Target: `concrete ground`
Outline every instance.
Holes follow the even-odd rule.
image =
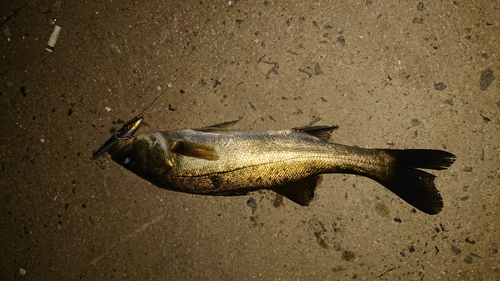
[[[500,3],[496,1],[271,1],[105,1],[17,0],[0,3],[1,24],[0,97],[1,124],[0,143],[0,280],[485,280],[500,280],[500,84]],[[88,158],[117,128],[147,107],[161,92],[166,91],[145,113],[145,122],[138,133],[209,125],[240,118],[237,129],[278,129],[309,125],[340,125],[332,137],[335,142],[369,148],[421,148],[444,149],[457,155],[457,162],[448,170],[433,172],[444,201],[444,210],[434,217],[416,210],[375,182],[358,176],[340,174],[326,175],[310,207],[301,207],[267,190],[240,197],[215,197],[183,194],[157,188],[111,161],[108,156],[93,161]],[[52,54],[44,50],[55,23],[63,28]]]

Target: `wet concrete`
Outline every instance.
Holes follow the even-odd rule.
[[[500,86],[500,4],[496,1],[402,1],[394,4],[380,1],[343,1],[331,3],[320,1],[174,1],[43,1],[0,3],[2,19],[0,82],[1,129],[0,280],[346,280],[498,280],[500,273],[499,234],[500,159]],[[213,197],[182,194],[156,188],[105,157],[93,162],[89,157],[120,125],[142,111],[162,92],[166,91],[145,113],[145,123],[140,132],[203,126],[241,118],[237,129],[278,129],[308,125],[340,125],[332,137],[335,142],[363,147],[444,149],[458,156],[451,169],[437,172],[436,184],[444,199],[444,209],[439,215],[429,216],[416,210],[375,182],[361,177],[339,174],[325,176],[310,207],[299,206],[267,190],[240,197]],[[55,23],[63,28],[52,54],[44,50]]]

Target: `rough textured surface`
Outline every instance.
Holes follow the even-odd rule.
[[[0,75],[0,104],[2,131],[0,137],[0,251],[0,280],[309,280],[473,280],[498,280],[500,275],[499,235],[500,157],[500,89],[498,81],[500,70],[500,4],[496,1],[404,1],[389,4],[382,1],[251,1],[88,1],[14,1],[0,4],[2,20]],[[269,191],[241,197],[218,197],[187,195],[156,188],[105,158],[92,162],[89,157],[121,124],[146,108],[165,88],[167,92],[145,112],[145,124],[138,132],[205,126],[244,117],[237,126],[242,129],[280,129],[312,124],[340,125],[333,137],[336,142],[364,147],[443,148],[457,155],[457,161],[449,170],[437,172],[436,183],[444,199],[444,210],[435,217],[412,211],[411,207],[376,183],[364,178],[341,174],[325,176],[310,207],[300,207]],[[52,55],[44,50],[55,20],[63,28]]]

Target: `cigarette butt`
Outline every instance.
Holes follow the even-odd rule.
[[[58,37],[62,28],[60,26],[56,25],[55,24],[54,29],[49,39],[45,49],[47,52],[52,53],[56,44]]]

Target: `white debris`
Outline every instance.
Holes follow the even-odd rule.
[[[26,270],[22,268],[20,268],[19,271],[20,275],[24,275],[23,276],[26,274]]]
[[[45,141],[44,138],[41,138],[40,141],[42,143],[46,142]]]
[[[55,24],[54,29],[49,39],[45,49],[47,52],[52,53],[56,44],[58,38],[62,28],[60,26],[56,25]]]
[[[111,111],[111,108],[106,106],[105,109],[107,112]]]
[[[172,88],[173,87],[172,83],[170,83],[166,86],[169,88]]]

